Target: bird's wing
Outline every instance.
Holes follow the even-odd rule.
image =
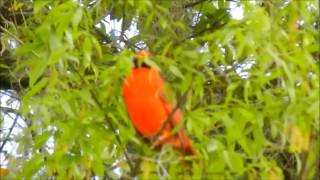
[[[168,101],[163,91],[160,91],[159,93],[159,97],[168,116],[171,114],[172,110],[174,110],[171,105]],[[181,116],[181,114],[179,109],[177,109],[174,113],[172,117],[174,125],[176,125],[180,122]]]

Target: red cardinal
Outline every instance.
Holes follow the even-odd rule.
[[[176,134],[172,134],[171,130],[181,121],[181,115],[179,110],[175,111],[171,121],[167,122],[169,115],[173,109],[171,105],[166,101],[163,92],[165,84],[158,71],[143,64],[140,66],[135,61],[135,66],[123,82],[123,93],[127,111],[132,122],[138,131],[145,137],[150,139],[159,133],[160,133],[154,144],[154,145],[159,146],[163,144],[169,144],[185,155],[195,155],[196,153],[182,127]],[[150,53],[146,51],[140,51],[136,60],[141,61],[145,58],[150,56]],[[167,127],[161,128],[163,127],[165,122]]]

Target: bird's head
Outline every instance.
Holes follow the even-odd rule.
[[[137,56],[140,58],[146,58],[151,56],[151,53],[150,52],[145,50],[142,50],[137,52]]]
[[[144,61],[144,59],[149,58],[151,57],[151,53],[150,52],[145,50],[142,50],[137,52],[135,57],[134,58],[134,66],[137,67],[149,67]]]

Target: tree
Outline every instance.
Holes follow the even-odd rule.
[[[148,0],[106,1],[84,0],[73,1],[51,0],[42,1],[18,0],[5,0],[0,2],[0,69],[1,95],[20,103],[18,109],[1,105],[1,154],[7,159],[8,178],[37,178],[79,179],[86,178],[113,179],[122,178],[161,179],[183,178],[202,179],[240,178],[249,179],[280,179],[285,178],[316,179],[319,165],[319,79],[319,1],[234,1],[186,0],[164,1]],[[121,92],[122,80],[131,69],[134,52],[139,49],[148,49],[155,55],[149,65],[159,69],[169,85],[170,100],[182,101],[183,120],[187,131],[199,153],[199,158],[179,156],[169,145],[156,152],[138,136],[126,113]],[[14,154],[4,152],[3,148],[9,141],[16,141],[19,145],[18,153]],[[12,129],[17,125],[17,118],[26,123],[22,133],[16,137],[11,136]],[[9,130],[2,129],[4,122],[10,120],[10,115],[14,122]],[[111,23],[121,22],[120,28]],[[235,12],[240,13],[238,17],[233,16]]]

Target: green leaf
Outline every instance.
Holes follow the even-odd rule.
[[[61,105],[64,110],[70,117],[74,117],[75,115],[68,101],[63,98],[61,98],[60,101]]]
[[[56,63],[60,60],[62,60],[62,59],[65,54],[65,50],[64,48],[60,48],[58,49],[57,49],[50,54],[49,60],[49,64],[51,65]]]
[[[94,41],[96,52],[97,50],[99,60],[102,59],[103,56],[102,49],[99,42],[95,39],[93,39],[93,43]]]
[[[10,69],[8,68],[10,67],[5,64],[0,64],[0,68],[6,69]]]
[[[51,2],[50,0],[43,0],[39,1],[35,1],[34,3],[33,10],[34,14],[37,14],[40,10],[44,8],[44,6],[45,6]]]
[[[24,178],[26,179],[30,179],[41,169],[44,164],[44,155],[42,154],[35,154],[32,158],[32,159],[27,162],[23,167],[22,171],[17,175],[17,178],[20,179]]]
[[[104,177],[104,173],[105,169],[104,165],[101,159],[100,160],[100,156],[97,156],[95,159],[94,163],[92,169],[93,167],[93,170],[98,177],[102,178]]]
[[[43,74],[47,67],[47,61],[45,59],[41,59],[37,58],[38,59],[33,59],[34,63],[34,64],[31,65],[31,70],[29,74],[30,79],[29,80],[29,85],[32,87],[34,84],[39,78]]]
[[[83,11],[82,8],[78,8],[74,14],[72,21],[72,23],[73,27],[79,26],[78,25],[81,20],[83,15]]]
[[[49,36],[49,40],[50,50],[53,52],[57,49],[61,47],[62,45],[62,44],[59,38],[53,34],[50,34]]]
[[[148,58],[145,58],[144,61],[147,65],[151,67],[157,69],[155,70],[161,71],[160,67],[153,61]]]
[[[89,67],[89,66],[91,62],[92,48],[92,43],[90,38],[88,37],[89,38],[85,38],[83,45],[83,49],[84,53],[83,51],[84,55],[83,62],[84,67]]]
[[[29,89],[27,93],[26,92],[25,97],[31,97],[37,93],[44,87],[45,87],[49,79],[47,78],[42,78],[38,83]]]
[[[244,171],[243,158],[239,153],[231,151],[227,152],[228,151],[224,151],[224,157],[227,164],[232,171],[238,173],[242,173]]]
[[[45,131],[35,137],[33,149],[35,152],[38,149],[43,147],[43,146],[51,136],[52,135],[52,131]]]
[[[81,98],[86,102],[92,105],[95,105],[95,103],[93,99],[92,98],[90,91],[86,89],[82,89],[82,90],[78,92]]]
[[[173,65],[169,66],[169,70],[176,76],[182,79],[184,79],[184,77],[180,70],[176,67],[176,66]]]

